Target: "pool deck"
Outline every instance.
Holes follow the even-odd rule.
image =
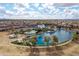
[[[31,55],[29,56],[34,55],[44,56],[48,55],[46,56],[51,55],[49,56],[59,55],[64,56],[62,55],[66,56],[69,55],[67,56],[72,56],[73,54],[73,56],[77,55],[75,56],[79,55],[79,44],[74,42],[71,42],[64,46],[62,46],[57,49],[55,49],[55,46],[46,48],[41,47],[43,48],[37,48],[33,47],[35,48],[22,46],[18,45],[20,46],[16,45],[15,45],[11,43],[9,38],[8,37],[8,32],[0,32],[0,55],[5,56],[27,56]]]

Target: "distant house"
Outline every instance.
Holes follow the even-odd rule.
[[[40,24],[36,27],[40,28],[44,28],[47,27],[43,24]]]

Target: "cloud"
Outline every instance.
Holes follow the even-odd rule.
[[[2,18],[6,19],[4,18],[8,19],[6,18],[13,19],[79,19],[79,4],[68,4],[68,6],[66,2],[66,4],[63,4],[61,3],[62,4],[56,3],[57,4],[53,3],[55,4],[45,3],[30,3],[24,4],[26,3],[22,4],[24,3],[12,3],[8,4],[7,2],[7,4],[3,3],[4,4],[0,4],[0,18]]]

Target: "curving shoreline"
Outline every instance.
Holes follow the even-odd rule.
[[[72,42],[72,39],[65,42],[62,42],[62,43],[55,45],[58,46],[66,46],[64,45],[68,44]],[[33,48],[46,48],[50,47],[50,48],[55,46],[53,45],[51,46],[34,46],[36,47],[31,46]],[[21,45],[13,44],[12,45],[21,47],[30,48],[30,46],[25,46]]]

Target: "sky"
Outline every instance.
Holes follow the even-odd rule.
[[[77,3],[0,3],[0,19],[79,19],[79,4]]]

